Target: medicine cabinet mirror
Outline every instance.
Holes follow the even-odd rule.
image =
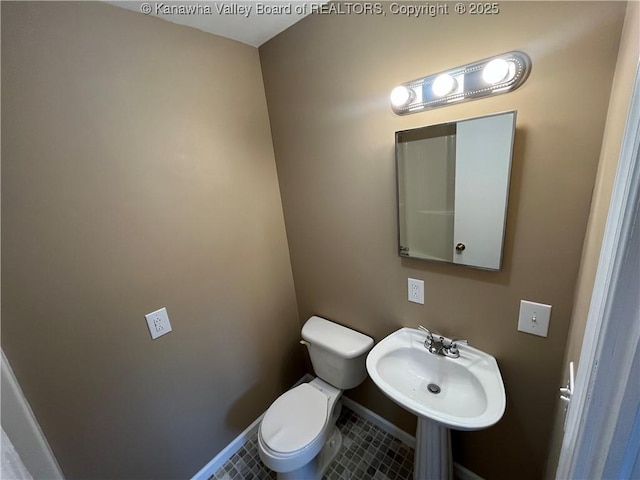
[[[396,144],[399,250],[399,256],[447,262],[499,271],[501,264],[516,116],[515,110],[492,115],[396,132]]]

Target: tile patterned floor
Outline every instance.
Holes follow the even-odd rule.
[[[351,410],[344,406],[337,424],[343,436],[343,444],[335,460],[329,467],[323,479],[328,480],[410,480],[412,476],[414,450],[393,436]],[[277,476],[263,465],[258,454],[257,436],[255,435],[208,480],[243,480],[247,479],[264,480],[275,480]]]

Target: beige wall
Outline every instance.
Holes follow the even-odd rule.
[[[296,305],[258,53],[255,48],[108,5],[90,2],[2,3],[2,346],[67,478],[188,478],[202,467],[303,373]],[[168,308],[174,332],[152,342],[143,315],[163,306]]]
[[[576,284],[574,309],[571,320],[563,365],[562,384],[566,385],[568,381],[568,363],[573,361],[577,370],[595,278],[618,160],[640,56],[640,2],[629,2],[626,13],[617,60],[600,157],[580,266]],[[547,478],[554,478],[560,448],[562,444],[563,425],[565,417],[565,405],[558,401],[547,471]]]
[[[451,14],[417,19],[398,16],[332,15],[309,17],[261,47],[260,51],[300,317],[318,313],[380,339],[400,326],[423,324],[440,333],[468,338],[470,343],[497,357],[506,386],[507,410],[501,422],[489,430],[454,434],[454,459],[487,479],[512,478],[539,478],[543,475],[574,293],[625,7],[621,2],[501,2],[499,15],[482,17]],[[399,258],[397,252],[395,197],[394,131],[513,109],[518,113],[503,267],[499,273]],[[516,48],[530,54],[534,69],[524,86],[510,94],[403,117],[392,114],[387,96],[395,84]],[[548,339],[516,331],[520,298],[554,305]],[[412,432],[414,418],[389,402],[370,381],[348,395]],[[410,304],[406,300],[407,276],[425,279],[425,306]]]

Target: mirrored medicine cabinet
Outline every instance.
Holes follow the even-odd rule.
[[[516,110],[497,114],[396,132],[397,194],[399,245],[399,256],[453,263],[491,270],[499,270],[501,265],[516,117]]]

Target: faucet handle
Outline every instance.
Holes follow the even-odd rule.
[[[425,346],[427,346],[427,347],[432,345],[434,340],[433,335],[431,331],[425,327],[421,325],[418,325],[418,328],[423,331],[427,334],[425,342]]]
[[[432,335],[431,331],[425,327],[421,325],[418,325],[418,328],[423,331],[427,333],[428,335]]]
[[[459,343],[464,344],[468,344],[468,341],[463,339],[451,339],[449,346],[446,348],[445,355],[455,358],[459,358],[459,352],[457,344]]]

